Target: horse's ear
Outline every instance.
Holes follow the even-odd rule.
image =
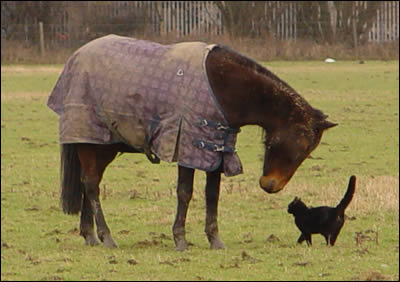
[[[321,111],[317,109],[312,109],[314,110],[313,114],[317,121],[318,120],[326,120],[328,117],[329,116],[325,114]]]
[[[335,123],[325,120],[323,120],[319,122],[317,126],[318,126],[319,129],[324,130],[325,130],[338,125],[339,124]]]

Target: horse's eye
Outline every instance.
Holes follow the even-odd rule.
[[[317,136],[318,135],[321,133],[321,129],[317,127],[315,129],[314,127],[314,132]]]
[[[271,141],[266,139],[263,141],[263,142],[267,150],[269,150],[271,147]]]

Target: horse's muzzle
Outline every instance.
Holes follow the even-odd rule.
[[[276,193],[283,189],[287,182],[288,181],[279,181],[273,177],[266,176],[262,176],[259,181],[260,187],[265,191],[268,193]]]

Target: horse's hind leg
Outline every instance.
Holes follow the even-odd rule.
[[[81,234],[85,239],[87,245],[96,245],[97,241],[94,236],[93,227],[93,214],[96,222],[98,238],[103,242],[104,246],[109,247],[118,247],[112,238],[110,231],[106,223],[100,202],[99,195],[99,184],[106,166],[115,158],[117,151],[109,151],[106,153],[102,153],[105,148],[99,149],[102,145],[84,144],[78,144],[78,154],[82,168],[82,178],[81,180],[85,187],[83,206],[81,216]]]
[[[208,239],[210,243],[210,249],[223,249],[224,245],[220,239],[218,233],[217,214],[218,216],[218,206],[220,187],[220,173],[218,170],[213,172],[207,172],[206,193],[206,223],[205,230]]]
[[[86,245],[93,246],[98,245],[99,243],[95,235],[94,230],[94,217],[90,201],[88,197],[87,195],[86,197],[86,192],[84,192],[82,210],[81,209],[80,230],[80,235],[84,237]]]
[[[183,251],[188,249],[188,244],[185,238],[185,224],[189,203],[192,197],[193,187],[194,169],[178,166],[178,174],[177,195],[178,201],[177,212],[175,220],[173,227],[173,234],[176,247],[175,249],[178,251]]]

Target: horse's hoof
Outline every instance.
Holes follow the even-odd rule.
[[[223,243],[221,242],[219,238],[217,239],[216,239],[210,243],[210,249],[216,250],[225,249],[225,247]]]
[[[85,241],[85,245],[90,246],[96,246],[100,244],[98,240],[96,239],[89,239],[91,240],[87,240]]]
[[[103,246],[107,247],[108,248],[118,248],[117,244],[114,241],[111,237],[109,238],[105,238],[103,241]]]
[[[99,242],[93,234],[86,236],[85,239],[85,245],[90,246],[96,246],[100,244]]]
[[[189,249],[189,245],[186,241],[182,240],[177,242],[176,241],[176,245],[175,250],[177,251],[181,251],[179,252],[185,251]]]

